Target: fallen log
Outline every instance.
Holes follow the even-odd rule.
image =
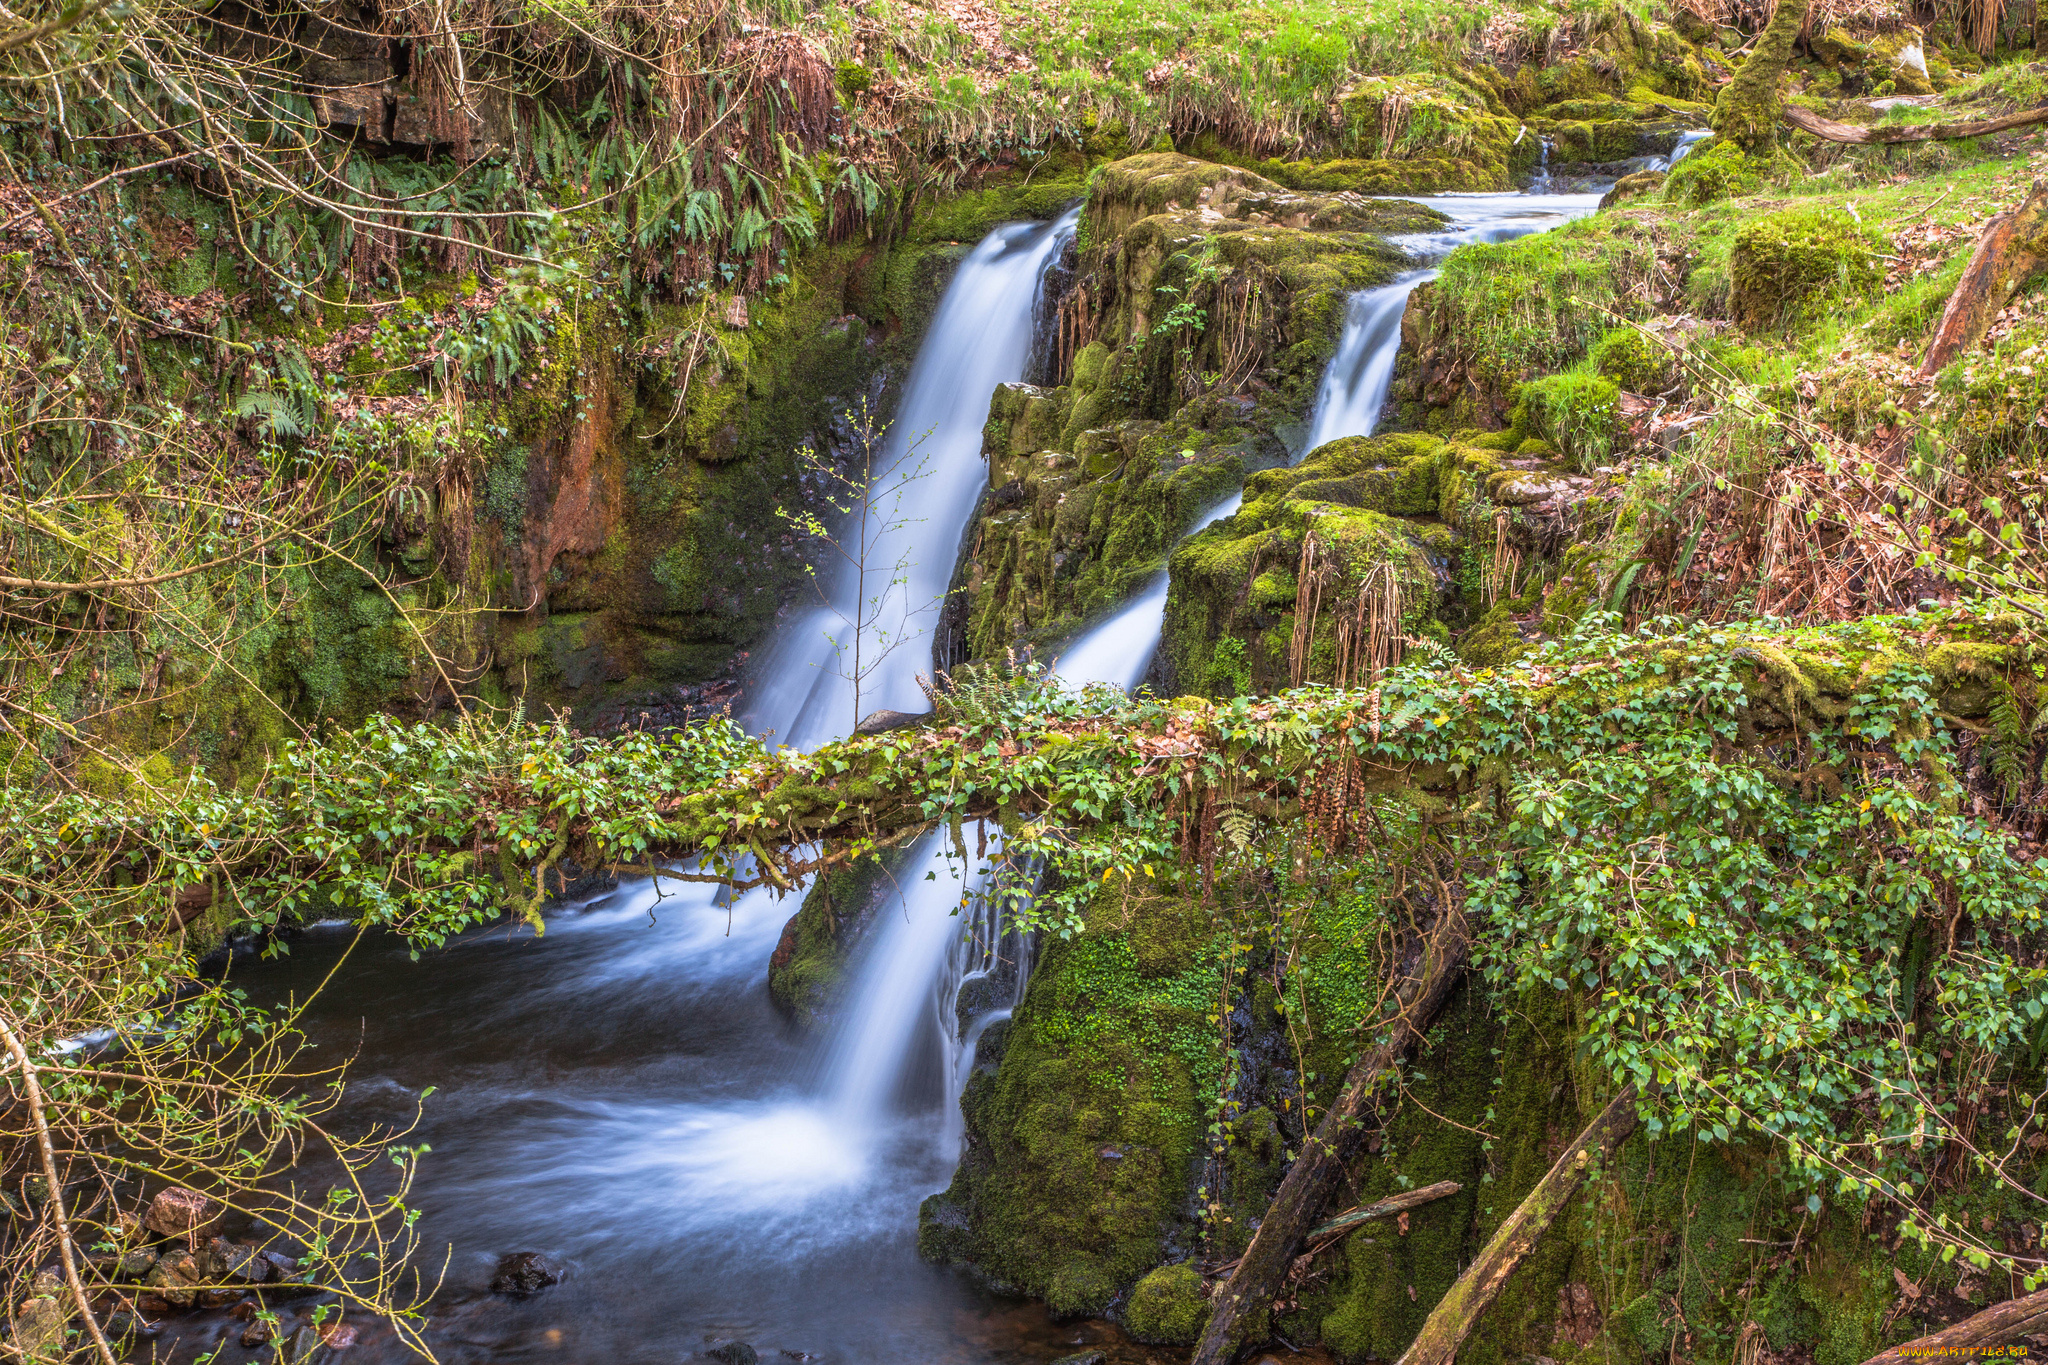
[[[1451,1365],[1467,1335],[1544,1232],[1577,1191],[1597,1158],[1604,1158],[1636,1128],[1635,1088],[1630,1085],[1614,1098],[1565,1151],[1436,1306],[1397,1365]]]
[[[2048,122],[2048,106],[1990,119],[1933,124],[1876,126],[1853,125],[1830,120],[1801,107],[1788,105],[1781,111],[1785,122],[1825,140],[1839,143],[1888,145],[1969,138]]]
[[[1461,905],[1447,903],[1425,939],[1415,971],[1398,990],[1398,1012],[1383,1041],[1352,1068],[1341,1091],[1281,1183],[1250,1244],[1217,1298],[1190,1365],[1228,1365],[1254,1330],[1263,1334],[1271,1301],[1293,1263],[1298,1245],[1340,1181],[1368,1130],[1364,1118],[1380,1094],[1384,1078],[1410,1054],[1448,999],[1466,960],[1470,931]]]
[[[1922,382],[1929,380],[1958,356],[1979,343],[2002,308],[2048,258],[2048,186],[2037,180],[2025,200],[2017,207],[1994,215],[1984,226],[1970,260],[1938,323],[1918,375]]]
[[[2048,1288],[1994,1306],[1939,1331],[1893,1347],[1869,1359],[1864,1365],[1924,1365],[1928,1359],[1968,1354],[1973,1350],[2013,1344],[2023,1337],[2048,1332]]]
[[[1304,1239],[1311,1249],[1317,1249],[1348,1234],[1368,1222],[1394,1216],[1419,1206],[1460,1192],[1462,1187],[1458,1182],[1446,1180],[1412,1190],[1400,1192],[1369,1205],[1342,1214],[1311,1229]]]

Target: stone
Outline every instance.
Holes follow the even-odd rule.
[[[200,1255],[199,1263],[211,1279],[247,1283],[262,1283],[274,1276],[274,1267],[256,1248],[221,1238],[213,1238]]]
[[[145,1248],[139,1248],[122,1252],[117,1258],[115,1272],[123,1278],[138,1279],[145,1277],[154,1266],[159,1258],[155,1251]]]
[[[184,1308],[193,1306],[199,1285],[205,1284],[208,1278],[195,1255],[189,1252],[179,1252],[160,1258],[145,1280],[170,1306]]]
[[[1107,1357],[1104,1352],[1095,1350],[1086,1350],[1055,1359],[1049,1365],[1106,1365]]]
[[[196,1246],[201,1238],[212,1231],[224,1209],[219,1202],[198,1192],[180,1187],[171,1187],[159,1192],[152,1201],[144,1218],[144,1228],[165,1237],[186,1236],[191,1245]]]
[[[239,1339],[241,1345],[247,1349],[255,1349],[269,1343],[276,1334],[273,1323],[262,1318],[253,1318],[241,1333]]]
[[[15,1318],[15,1346],[25,1360],[32,1362],[56,1362],[64,1357],[69,1314],[57,1297],[45,1294],[30,1298],[22,1306]]]
[[[521,1297],[533,1294],[560,1281],[560,1270],[541,1252],[521,1252],[506,1255],[499,1261],[490,1286],[492,1293]]]
[[[870,713],[856,725],[854,733],[858,735],[874,735],[925,724],[931,717],[929,713],[906,713],[882,708]]]
[[[705,1358],[721,1362],[725,1365],[759,1365],[759,1353],[751,1344],[741,1341],[727,1341],[715,1344],[704,1352]]]
[[[323,1344],[319,1331],[309,1323],[297,1329],[280,1352],[283,1365],[307,1365],[321,1349]]]

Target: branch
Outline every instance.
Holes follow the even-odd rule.
[[[1619,1093],[1573,1142],[1502,1225],[1479,1256],[1438,1303],[1397,1365],[1453,1365],[1460,1347],[1482,1315],[1505,1286],[1512,1273],[1580,1187],[1598,1157],[1603,1159],[1637,1127],[1634,1085]]]
[[[1949,1327],[1907,1343],[1895,1346],[1871,1358],[1865,1365],[1919,1365],[1927,1359],[1971,1353],[1973,1349],[2013,1343],[2019,1339],[2048,1329],[2048,1288],[1995,1306]]]
[[[36,1131],[42,1166],[49,1190],[49,1206],[54,1221],[61,1261],[72,1297],[92,1339],[103,1365],[117,1365],[116,1357],[91,1310],[89,1298],[77,1268],[72,1238],[64,1207],[63,1185],[58,1171],[35,1068],[14,1031],[0,1017],[0,1038],[22,1074],[29,1112]]]
[[[1784,120],[1795,127],[1828,141],[1853,144],[1896,144],[1969,138],[2048,122],[2048,106],[1990,119],[1956,123],[1880,126],[1851,125],[1824,118],[1804,108],[1787,105],[1782,112]]]
[[[71,28],[105,8],[106,0],[94,0],[93,3],[77,6],[55,19],[0,37],[0,55]]]

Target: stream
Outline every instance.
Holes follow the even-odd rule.
[[[353,1060],[340,1126],[421,1121],[409,1141],[430,1143],[412,1198],[421,1215],[423,1263],[449,1257],[428,1336],[441,1361],[679,1362],[727,1339],[748,1341],[765,1359],[1025,1365],[1097,1344],[1132,1362],[1171,1355],[1129,1347],[1108,1322],[1054,1323],[1042,1307],[992,1296],[960,1272],[923,1265],[915,1254],[917,1203],[947,1184],[959,1152],[958,1086],[985,1012],[960,1043],[954,1001],[963,978],[1002,979],[1011,1001],[1023,983],[1020,946],[973,911],[953,916],[970,888],[933,841],[911,854],[896,903],[886,905],[855,956],[847,1002],[819,1039],[798,1036],[772,1006],[764,982],[768,959],[797,901],[640,880],[553,910],[543,937],[515,925],[478,930],[417,961],[396,939],[323,924],[296,936],[286,957],[236,960],[230,978],[259,1002],[304,998],[334,972],[303,1018],[317,1065]],[[792,613],[768,649],[745,718],[750,727],[806,749],[848,732],[856,709],[924,710],[914,675],[930,670],[929,630],[985,477],[980,434],[994,386],[1023,376],[1044,275],[1075,228],[1074,216],[996,229],[958,267],[911,373],[881,463],[906,471],[925,461],[913,520],[884,553],[911,566],[886,607],[891,634],[906,641],[865,679],[857,702],[826,634],[858,592],[842,581],[832,603]],[[1304,445],[1371,431],[1387,396],[1407,293],[1430,274],[1424,269],[1354,297]],[[1403,243],[1426,265],[1466,241],[1507,240],[1593,211],[1598,196],[1460,195],[1424,199],[1454,221]],[[1155,652],[1167,587],[1163,571],[1144,592],[1076,642],[1057,663],[1068,680],[1136,684]],[[241,1325],[208,1315],[171,1321],[156,1346],[184,1358],[221,1345],[224,1362],[258,1358],[235,1339]],[[523,1300],[488,1292],[500,1256],[544,1252],[564,1269],[562,1283]],[[368,1328],[341,1360],[379,1363],[410,1358],[388,1329]],[[1199,524],[1237,510],[1233,497]]]

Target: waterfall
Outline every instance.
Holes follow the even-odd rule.
[[[1337,349],[1322,378],[1310,421],[1310,432],[1296,457],[1345,436],[1372,434],[1388,396],[1401,339],[1400,325],[1410,293],[1438,273],[1429,269],[1413,271],[1388,285],[1351,294]],[[1450,194],[1418,200],[1445,213],[1453,220],[1443,228],[1393,239],[1419,262],[1435,263],[1459,246],[1481,242],[1498,243],[1543,231],[1595,211],[1598,195],[1549,195],[1532,186],[1531,194]],[[1142,679],[1158,649],[1169,588],[1169,574],[1162,568],[1135,598],[1076,640],[1058,659],[1056,672],[1073,683],[1106,682],[1130,690]],[[1235,513],[1243,502],[1240,491],[1197,517],[1189,535]],[[1547,168],[1549,145],[1545,140],[1542,165]],[[1547,169],[1540,176],[1547,188]]]
[[[1401,323],[1410,293],[1426,276],[1418,273],[1381,288],[1359,291],[1350,296],[1338,349],[1322,376],[1304,452],[1348,435],[1371,435],[1388,397],[1399,347]]]
[[[888,442],[884,479],[928,461],[908,500],[914,520],[877,550],[883,565],[909,560],[905,581],[886,586],[884,628],[899,644],[864,681],[860,709],[923,710],[916,674],[929,671],[937,602],[949,585],[962,535],[986,479],[980,444],[991,397],[999,384],[1021,379],[1032,350],[1035,306],[1078,221],[1077,209],[1051,224],[1017,224],[998,229],[976,247],[953,278],[914,365]],[[899,879],[857,955],[840,1015],[826,1041],[822,1089],[835,1120],[854,1132],[879,1132],[906,1098],[920,1104],[958,1095],[954,999],[963,976],[990,967],[1002,935],[988,908],[987,879],[980,867],[953,859],[943,830],[919,840],[895,873]],[[835,617],[827,610],[806,614],[775,654],[751,718],[759,725],[780,727],[786,742],[807,747],[847,732],[852,721],[853,691],[825,634]],[[842,611],[850,614],[859,587],[845,578],[837,587]]]
[[[752,691],[746,720],[756,732],[773,731],[785,744],[808,749],[850,731],[855,701],[844,622],[866,611],[880,613],[866,639],[859,709],[924,710],[916,676],[931,669],[931,642],[940,603],[950,584],[960,541],[986,479],[980,446],[990,398],[999,384],[1021,380],[1033,346],[1035,309],[1046,273],[1055,267],[1078,222],[1078,208],[1055,222],[1008,224],[985,236],[958,268],[935,314],[876,462],[874,486],[884,490],[906,475],[917,474],[894,514],[905,523],[870,546],[866,590],[849,567],[830,584],[830,602],[800,612],[768,651]]]
[[[1667,173],[1673,169],[1688,156],[1695,145],[1713,136],[1711,130],[1698,129],[1682,132],[1662,168]]]

